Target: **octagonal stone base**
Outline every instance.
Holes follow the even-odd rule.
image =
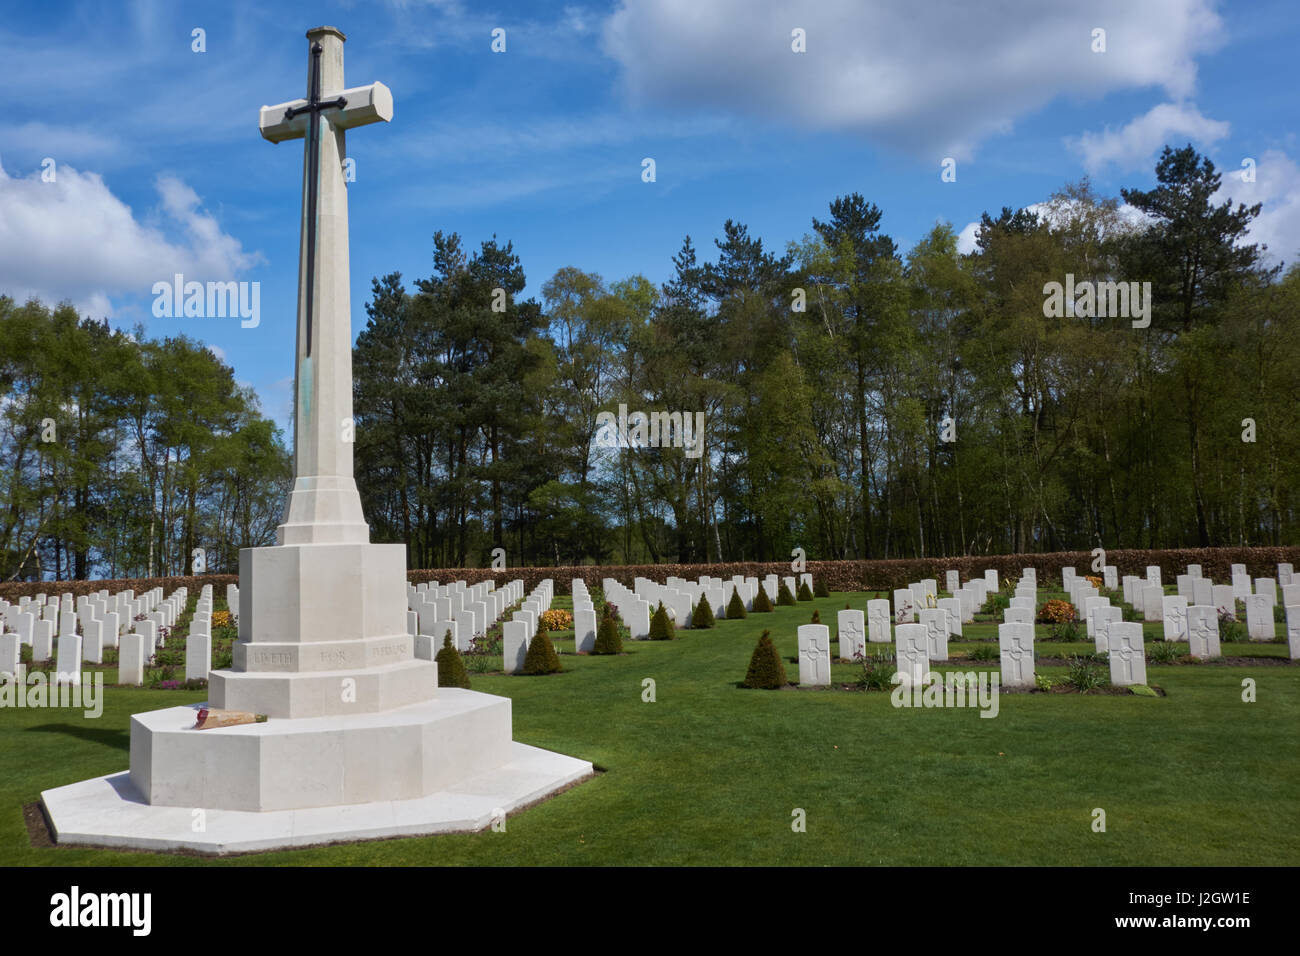
[[[193,729],[199,704],[137,714],[131,718],[130,779],[137,792],[151,805],[212,809],[258,811],[293,809],[412,799],[432,794],[460,780],[477,775],[509,762],[512,741],[511,700],[457,688],[446,688],[433,700],[380,713],[286,720],[202,730]]]
[[[192,808],[149,806],[136,791],[126,771],[42,792],[41,798],[57,843],[161,851],[188,850],[210,855],[269,850],[349,841],[484,830],[497,816],[514,812],[592,775],[591,763],[513,742],[507,764],[458,782],[428,796],[407,800],[306,809],[257,812],[216,810],[205,811],[200,829]]]

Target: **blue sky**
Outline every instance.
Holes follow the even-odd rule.
[[[1122,0],[1060,4],[1023,0],[1002,2],[670,0],[618,3],[480,3],[458,2],[216,4],[141,2],[11,4],[0,23],[0,79],[7,103],[0,122],[0,294],[72,301],[86,313],[159,336],[184,332],[211,345],[261,397],[266,412],[286,424],[292,368],[302,144],[265,142],[257,132],[257,108],[305,94],[308,27],[331,23],[344,31],[347,84],[383,81],[395,94],[394,121],[348,134],[358,180],[349,186],[353,331],[361,330],[372,277],[399,270],[409,283],[430,273],[433,232],[459,231],[472,249],[492,235],[515,242],[534,296],[557,269],[571,265],[615,280],[638,272],[661,283],[685,234],[710,258],[724,219],[738,219],[777,250],[808,232],[834,197],[856,190],[883,208],[883,227],[905,250],[939,220],[970,236],[981,211],[1036,203],[1087,174],[1102,195],[1152,184],[1154,159],[1163,143],[1193,143],[1224,172],[1224,195],[1265,206],[1253,236],[1288,264],[1300,254],[1300,130],[1294,51],[1300,48],[1300,15],[1293,0],[1227,4],[1203,0]],[[152,284],[178,272],[198,281],[237,279],[261,282],[261,324],[242,329],[239,320],[152,317]],[[956,159],[956,182],[939,178],[944,157]],[[206,53],[192,51],[194,28],[206,31]],[[656,182],[641,181],[645,157],[656,162]],[[505,53],[490,50],[496,28],[505,29]],[[806,53],[791,50],[795,28],[805,31]],[[1255,182],[1240,179],[1245,157],[1255,161]],[[1105,29],[1106,51],[1093,51],[1095,28]],[[41,180],[45,159],[54,159],[55,180]]]

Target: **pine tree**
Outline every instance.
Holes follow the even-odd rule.
[[[692,628],[711,628],[715,626],[716,622],[711,607],[710,602],[702,595],[700,600],[694,611],[692,619]]]
[[[767,630],[763,630],[752,655],[743,685],[748,688],[769,689],[779,689],[787,683],[784,666]]]
[[[470,688],[470,680],[462,656],[452,642],[449,634],[444,636],[443,646],[436,654],[438,685],[442,687],[449,687]]]
[[[829,597],[829,592],[825,582],[824,577],[817,577],[814,581],[814,597],[821,598]]]
[[[535,635],[528,648],[522,672],[527,675],[537,675],[555,673],[561,671],[561,665],[557,654],[545,627],[539,624]]]
[[[780,583],[776,602],[778,606],[794,606],[796,603],[796,599],[791,593],[785,581],[783,579]]]
[[[807,581],[803,579],[798,589],[798,601],[813,601],[813,594],[808,585]]]
[[[726,617],[728,620],[735,619],[742,619],[748,616],[744,604],[744,602],[738,591],[733,590],[733,594],[731,599],[726,608]]]
[[[757,590],[757,594],[753,602],[753,611],[762,613],[773,612],[774,609],[765,587],[760,583]]]
[[[598,627],[596,639],[591,653],[597,655],[614,655],[621,654],[623,650],[622,639],[618,621],[608,605]]]
[[[820,624],[821,622],[819,611],[815,609],[812,616],[810,624]]]
[[[658,607],[651,619],[649,636],[649,640],[671,640],[675,638],[675,628],[661,601]]]

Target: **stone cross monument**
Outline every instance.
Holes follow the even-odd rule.
[[[392,120],[392,94],[381,82],[346,90],[343,85],[343,34],[332,26],[309,30],[308,98],[260,108],[260,134],[272,143],[305,138],[295,378],[294,484],[276,540],[285,545],[368,541],[368,530],[353,477],[351,337],[347,191],[343,171],[346,129]]]
[[[209,672],[210,706],[259,715],[257,722],[197,729],[198,704],[173,707],[131,716],[130,770],[42,792],[42,800],[58,842],[221,853],[354,839],[481,829],[502,815],[591,775],[591,763],[513,742],[511,699],[437,685],[437,664],[417,657],[407,626],[405,545],[372,544],[353,477],[347,199],[342,167],[347,129],[392,118],[392,94],[380,83],[349,89],[343,86],[342,33],[331,26],[309,30],[308,97],[260,110],[259,130],[271,143],[305,137],[296,356],[295,479],[275,546],[240,550],[239,631],[231,669]],[[204,826],[192,825],[201,809]]]
[[[343,86],[343,34],[333,26],[309,30],[308,98],[260,108],[259,125],[262,136],[273,143],[305,138],[296,353],[294,482],[274,547],[242,550],[240,563],[240,640],[235,649],[233,670],[212,672],[212,703],[217,707],[285,718],[385,710],[434,697],[436,666],[416,659],[406,626],[404,546],[371,544],[353,474],[351,348],[347,195],[343,171],[346,129],[392,119],[392,94],[380,83],[348,89]]]

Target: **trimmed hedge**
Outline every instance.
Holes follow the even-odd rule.
[[[675,628],[667,613],[661,601],[650,621],[649,640],[656,641],[675,639]]]
[[[738,591],[733,590],[733,594],[731,599],[726,608],[725,612],[727,620],[746,618],[748,613],[745,608],[744,603]]]
[[[1081,573],[1092,573],[1090,551],[872,560],[807,561],[806,570],[823,581],[829,591],[891,591],[930,576],[943,582],[946,570],[957,570],[965,580],[989,569],[996,570],[1001,578],[1019,576],[1022,567],[1036,567],[1043,584],[1058,584],[1063,567],[1073,566]],[[763,578],[768,574],[789,575],[789,561],[608,566],[597,565],[512,568],[504,571],[482,568],[412,570],[406,573],[410,583],[465,581],[468,585],[489,579],[499,582],[521,579],[529,592],[547,577],[554,581],[557,594],[568,594],[572,578],[581,578],[591,588],[601,588],[605,578],[612,578],[632,589],[637,575],[661,581],[670,574],[691,580],[705,574],[726,580],[735,575]],[[1224,584],[1231,581],[1231,564],[1243,563],[1252,577],[1274,577],[1279,561],[1300,565],[1300,546],[1278,547],[1268,546],[1150,550],[1118,549],[1107,551],[1107,563],[1117,566],[1121,576],[1130,574],[1145,577],[1147,565],[1160,566],[1163,576],[1171,581],[1191,563],[1200,563],[1204,575]],[[204,575],[84,581],[0,582],[0,597],[12,600],[24,595],[69,593],[78,596],[102,589],[116,591],[131,588],[139,592],[162,585],[168,593],[184,585],[192,592],[210,583],[218,594],[226,583],[237,583],[237,574]]]
[[[691,621],[691,628],[711,628],[715,626],[716,622],[709,601],[702,595],[700,601],[696,606]]]
[[[753,601],[753,611],[760,613],[769,613],[774,611],[773,605],[765,587],[761,581],[757,589],[757,593]]]
[[[743,687],[761,689],[781,689],[787,682],[784,666],[770,636],[770,631],[764,629],[753,652],[743,684]]]
[[[529,645],[526,655],[522,673],[526,675],[540,675],[560,672],[562,668],[557,653],[545,627],[539,624],[535,635]]]
[[[957,570],[965,580],[991,568],[1002,578],[1019,575],[1022,567],[1036,567],[1043,584],[1059,584],[1061,570],[1068,565],[1091,575],[1092,556],[1089,551],[873,560],[807,561],[805,570],[823,580],[828,591],[890,591],[931,576],[943,583],[946,570]],[[571,579],[581,577],[590,588],[602,587],[604,578],[612,578],[632,589],[637,575],[661,582],[670,574],[693,581],[702,574],[729,580],[734,574],[762,579],[769,574],[790,575],[790,561],[609,566],[596,565],[518,568],[495,572],[490,569],[444,569],[409,571],[408,576],[413,583],[434,580],[444,583],[461,579],[471,584],[484,580],[508,581],[521,578],[528,592],[545,578],[554,579],[557,593],[568,593]],[[1189,563],[1200,563],[1205,576],[1226,583],[1230,581],[1232,563],[1244,563],[1252,577],[1274,577],[1278,562],[1289,562],[1300,567],[1300,546],[1149,550],[1131,549],[1107,550],[1107,563],[1117,566],[1121,576],[1131,574],[1145,577],[1147,565],[1159,565],[1165,578],[1172,581]]]
[[[207,574],[202,575],[138,578],[125,578],[83,581],[72,580],[60,581],[14,581],[0,582],[0,597],[15,602],[23,596],[34,596],[39,593],[50,595],[72,594],[75,598],[106,589],[113,593],[132,588],[137,595],[161,586],[168,595],[182,587],[186,587],[190,594],[195,594],[205,585],[212,585],[214,597],[224,598],[224,588],[226,584],[238,584],[238,574]]]
[[[435,656],[435,661],[438,666],[438,686],[470,689],[470,680],[461,655],[456,647],[452,644],[450,635],[445,635],[442,647]]]
[[[610,609],[611,605],[606,605],[606,612],[602,617],[598,627],[596,639],[591,653],[595,655],[615,655],[623,653],[623,644],[618,620]]]

